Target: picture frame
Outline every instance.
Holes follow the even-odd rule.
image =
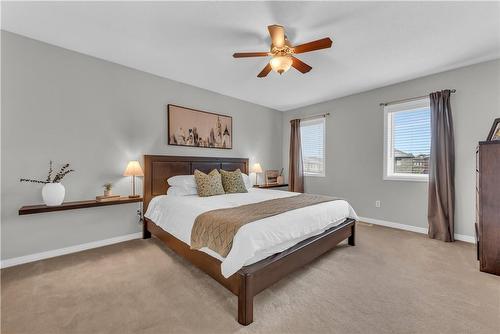
[[[490,131],[487,138],[487,141],[500,141],[500,118],[496,118],[494,121]]]
[[[231,116],[194,109],[172,104],[167,104],[167,131],[168,137],[167,141],[168,145],[204,148],[225,149],[233,149],[233,128]]]

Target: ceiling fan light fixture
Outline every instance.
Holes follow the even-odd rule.
[[[304,74],[310,71],[312,67],[295,57],[295,55],[318,50],[326,49],[331,47],[333,42],[329,37],[324,38],[294,46],[287,39],[283,26],[279,25],[271,25],[267,27],[272,41],[269,52],[238,52],[233,54],[233,58],[258,57],[272,56],[269,62],[257,75],[258,78],[264,78],[273,70],[281,75],[292,67],[301,73]]]
[[[271,58],[270,63],[272,69],[276,72],[280,74],[281,74],[289,70],[291,66],[293,61],[290,55],[276,55]]]

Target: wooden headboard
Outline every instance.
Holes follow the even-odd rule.
[[[166,194],[168,187],[167,179],[173,176],[180,175],[191,175],[197,169],[203,172],[207,173],[214,169],[221,169],[229,171],[235,170],[239,168],[242,172],[248,174],[249,162],[248,158],[231,158],[209,157],[176,156],[154,155],[144,155],[144,171],[143,194],[144,201],[143,210],[145,212],[149,203],[153,197],[160,195]]]

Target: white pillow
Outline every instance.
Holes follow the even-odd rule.
[[[177,186],[191,188],[196,188],[196,184],[194,175],[178,175],[176,176],[170,177],[167,181],[170,186]]]
[[[244,173],[241,173],[245,186],[247,190],[250,190],[252,187],[253,186],[251,181],[248,175]]]
[[[182,196],[197,195],[197,189],[196,187],[192,187],[174,186],[170,186],[167,191],[167,195],[178,196]]]

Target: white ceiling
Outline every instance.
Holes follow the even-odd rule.
[[[500,58],[500,3],[444,2],[231,2],[148,2],[93,2],[81,3],[58,2],[42,3],[2,2],[2,29],[154,74],[280,110],[287,110],[446,70],[493,59]],[[274,23],[284,25],[290,42],[297,44],[329,36],[334,40],[333,48],[301,55],[297,57],[313,67],[312,71],[304,75],[293,69],[281,76],[273,72],[264,79],[255,77],[266,64],[266,58],[232,59],[234,51],[267,51],[270,43],[266,26]]]

